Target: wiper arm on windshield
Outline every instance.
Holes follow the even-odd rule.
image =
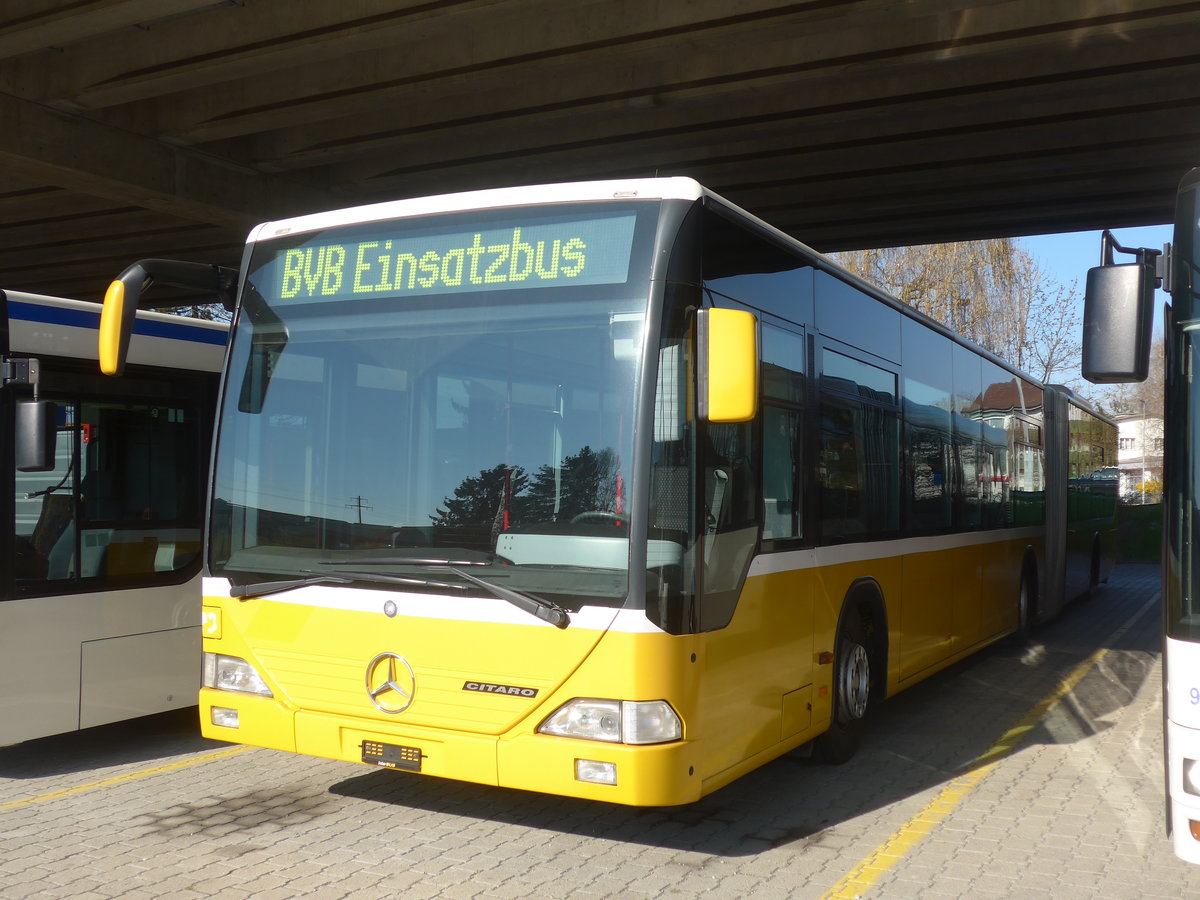
[[[231,590],[231,596],[242,600],[316,584],[345,584],[360,582],[466,591],[463,585],[418,577],[347,571],[321,573],[304,570],[309,577],[280,581],[254,583],[238,586]],[[470,562],[452,564],[438,560],[423,561],[403,560],[428,571],[448,572],[529,613],[561,629],[568,627],[570,620],[567,610],[546,599],[487,581],[461,570],[458,566],[477,564]],[[327,566],[337,564],[332,562],[324,562]],[[354,560],[359,564],[365,560]]]
[[[446,569],[461,578],[484,589],[496,597],[504,600],[561,629],[566,629],[571,622],[567,611],[549,600],[489,582],[461,570],[449,564]]]
[[[334,566],[347,564],[360,565],[412,565],[424,568],[434,567],[439,568],[470,566],[482,566],[494,564],[491,560],[482,560],[414,557],[402,556],[381,556],[377,557],[353,558],[345,560],[322,561],[318,564],[325,566]]]
[[[309,585],[322,584],[345,584],[350,583],[351,579],[326,573],[314,575],[310,577],[275,581],[251,583],[233,586],[230,591],[230,596],[242,600],[290,590]]]
[[[359,582],[415,587],[433,588],[462,591],[466,589],[461,585],[449,582],[409,576],[398,576],[355,572],[323,573],[303,570],[309,577],[286,580],[252,583],[236,586],[230,592],[232,597],[243,600],[286,591],[310,585],[329,584],[348,584]]]

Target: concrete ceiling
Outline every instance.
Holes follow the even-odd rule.
[[[256,221],[361,202],[510,184],[656,174],[689,174],[817,248],[828,250],[1167,222],[1179,176],[1200,161],[1200,3],[1159,0],[662,0],[5,0],[0,6],[0,287],[98,300],[111,277],[137,257],[162,256],[237,265],[245,233]]]

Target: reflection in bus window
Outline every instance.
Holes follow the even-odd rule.
[[[198,558],[200,550],[200,494],[195,474],[202,466],[200,424],[194,408],[129,403],[59,402],[56,467],[48,473],[18,473],[15,524],[18,586],[33,590],[39,582],[138,578],[185,569]]]

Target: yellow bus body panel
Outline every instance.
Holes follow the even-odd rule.
[[[801,569],[748,578],[729,626],[703,635],[701,700],[699,730],[704,736],[703,772],[706,779],[720,778],[723,773],[764,751],[777,747],[779,754],[807,739],[813,722],[826,721],[829,713],[828,673],[823,707],[804,711],[808,720],[800,730],[785,734],[784,697],[812,686],[816,665],[814,643],[821,629],[813,623],[828,620],[828,612],[815,613],[814,602],[820,595],[817,570]]]
[[[221,609],[221,640],[206,639],[205,650],[242,658],[254,665],[276,695],[270,698],[206,689],[201,690],[201,732],[211,738],[361,763],[364,740],[420,749],[422,774],[639,805],[672,805],[701,797],[697,748],[688,738],[688,717],[695,708],[697,636],[595,631],[576,627],[560,630],[531,622],[528,626],[411,617],[388,620],[382,615],[255,600],[245,602],[207,597],[205,607]],[[684,719],[684,740],[668,744],[636,747],[537,734],[537,726],[563,703],[577,697],[647,700],[668,699]],[[373,708],[366,692],[365,664],[385,648],[401,653],[412,663],[418,685],[412,708],[391,717]],[[614,786],[575,781],[575,759],[616,762],[619,782]],[[464,681],[486,679],[499,683],[538,687],[536,700],[463,690]],[[213,725],[213,706],[239,710],[239,728]],[[381,636],[391,629],[400,637]]]
[[[832,714],[832,656],[844,600],[855,586],[869,581],[884,598],[889,649],[885,692],[891,696],[1015,629],[1022,556],[1031,540],[1012,536],[947,545],[941,549],[834,563],[816,549],[790,570],[750,574],[729,625],[716,631],[678,636],[647,630],[556,629],[540,623],[506,624],[363,612],[262,599],[205,598],[205,610],[219,608],[220,638],[205,638],[205,650],[242,658],[254,665],[276,695],[270,698],[206,689],[201,692],[202,731],[206,737],[360,763],[364,741],[419,750],[424,775],[642,806],[690,803],[824,732]],[[683,740],[657,745],[632,746],[539,734],[536,729],[562,704],[574,698],[668,701],[683,721]],[[386,649],[403,655],[415,672],[417,685],[412,707],[394,716],[376,710],[366,692],[367,663]],[[613,763],[618,774],[615,786],[581,782],[575,778],[576,760]],[[464,691],[466,680],[536,688],[535,698]],[[238,729],[212,724],[213,706],[238,710]]]

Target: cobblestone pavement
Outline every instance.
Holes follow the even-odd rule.
[[[841,768],[815,765],[798,754],[778,760],[689,808],[640,810],[463,784],[206,741],[197,736],[193,710],[0,749],[0,897],[6,898],[377,898],[725,898],[1054,898],[1058,900],[1200,897],[1200,869],[1176,860],[1163,831],[1158,576],[1153,566],[1122,566],[1096,597],[1073,605],[1036,635],[1029,649],[990,649],[882,705],[861,754]],[[1037,705],[1066,680],[1071,686],[1056,703]],[[1007,740],[1014,745],[980,765],[978,758]]]

